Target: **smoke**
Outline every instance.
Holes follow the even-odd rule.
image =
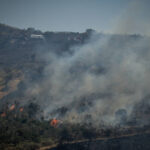
[[[98,124],[103,122],[106,124],[115,124],[115,114],[118,110],[123,109],[127,111],[127,115],[130,116],[135,105],[141,102],[145,97],[149,95],[150,83],[149,77],[150,73],[150,47],[149,45],[150,39],[146,37],[136,36],[110,35],[99,35],[98,33],[94,33],[88,43],[81,46],[72,48],[73,50],[73,54],[67,54],[64,56],[59,56],[50,51],[44,57],[47,62],[47,64],[44,69],[44,78],[37,83],[35,83],[28,89],[27,94],[36,97],[38,102],[44,110],[44,114],[45,118],[57,117],[72,122],[85,122],[92,121]]]
[[[47,62],[44,71],[44,78],[40,81],[34,84],[28,89],[27,94],[35,97],[43,109],[45,118],[57,117],[63,120],[77,123],[92,122],[96,125],[101,124],[117,124],[116,116],[117,112],[122,112],[127,115],[127,119],[130,119],[135,107],[138,103],[142,103],[143,99],[149,96],[150,82],[149,78],[150,74],[150,38],[145,36],[129,35],[104,35],[95,32],[87,43],[81,46],[72,47],[73,53],[66,53],[62,56],[58,56],[55,52],[50,51],[40,55],[42,59]],[[146,18],[149,17],[149,12],[146,4],[150,2],[145,0],[141,1],[137,0],[132,2],[124,17],[119,21],[119,25],[117,27],[116,33],[138,33],[147,34],[148,32],[147,26],[150,22],[141,19],[142,17]],[[146,11],[142,11],[146,9]]]
[[[150,25],[150,10],[149,12],[150,6],[150,1],[148,0],[132,0],[129,4],[128,8],[124,10],[123,11],[119,16],[116,22],[114,22],[114,27],[113,31],[114,33],[131,34],[137,34],[148,35],[149,37],[150,33],[149,27]]]

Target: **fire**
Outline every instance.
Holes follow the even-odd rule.
[[[19,112],[24,112],[22,111],[24,110],[22,106],[19,110],[21,111]]]
[[[4,111],[1,115],[1,117],[6,117],[6,113]]]
[[[58,125],[59,121],[60,120],[54,119],[52,119],[51,123],[50,121],[51,126],[56,127]]]
[[[11,111],[15,109],[15,105],[14,104],[10,106],[9,110]]]

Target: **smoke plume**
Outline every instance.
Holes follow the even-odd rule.
[[[41,53],[41,55],[47,63],[44,69],[44,78],[37,83],[34,83],[27,91],[28,95],[35,96],[43,109],[45,118],[57,117],[63,120],[66,120],[70,122],[93,122],[98,125],[103,123],[108,124],[116,124],[116,118],[115,114],[120,110],[125,110],[128,119],[131,115],[135,107],[138,103],[142,103],[143,99],[149,96],[150,82],[149,78],[150,74],[150,38],[145,36],[131,35],[121,35],[117,34],[111,35],[105,35],[95,32],[87,43],[81,46],[72,47],[72,53],[66,53],[62,56],[59,56],[51,51],[47,52],[46,55]],[[145,34],[149,32],[147,27],[149,20],[147,22],[141,19],[143,15],[150,18],[148,11],[142,11],[149,6],[147,6],[148,1],[144,0],[145,1],[134,1],[125,15],[117,27],[116,33],[140,33]],[[146,100],[149,104],[149,99]]]

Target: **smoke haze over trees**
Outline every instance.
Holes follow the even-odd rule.
[[[149,128],[150,122],[150,82],[149,78],[150,74],[150,31],[149,33],[150,17],[150,2],[147,0],[134,0],[129,3],[128,8],[115,18],[109,33],[99,32],[90,28],[81,33],[77,32],[60,32],[48,31],[44,32],[31,27],[25,29],[21,29],[3,24],[0,24],[0,122],[0,126],[2,130],[0,136],[1,148],[13,143],[15,149],[15,144],[30,141],[34,138],[33,143],[30,145],[40,142],[38,146],[42,143],[44,143],[49,139],[48,143],[53,144],[69,141],[90,139],[90,137],[95,138],[115,137],[119,135],[133,134],[150,132]],[[20,126],[20,130],[16,129]]]

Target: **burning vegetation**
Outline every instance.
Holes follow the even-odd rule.
[[[95,139],[104,139],[140,134],[150,133],[150,117],[149,76],[150,72],[149,65],[149,48],[149,44],[150,38],[145,36],[135,35],[107,35],[90,30],[88,30],[84,33],[60,33],[48,32],[42,33],[39,31],[28,29],[29,30],[8,29],[4,27],[8,34],[4,34],[11,42],[4,42],[3,49],[8,47],[8,57],[7,62],[0,54],[0,64],[5,64],[0,72],[0,145],[0,149],[7,150],[7,149],[18,150],[37,149],[42,146]],[[36,37],[31,37],[31,35],[42,35],[42,38]],[[16,44],[12,47],[12,41],[16,40]],[[40,46],[38,53],[34,48]],[[14,49],[14,57],[10,59]],[[7,36],[9,33],[14,35]],[[9,31],[11,30],[18,34]]]
[[[50,125],[54,127],[57,127],[60,121],[55,118],[51,120]]]
[[[17,104],[13,104],[1,113],[0,122],[1,133],[0,136],[0,149],[8,149],[10,148],[14,150],[25,149],[31,149],[32,146],[35,149],[48,145],[52,145],[62,143],[68,143],[82,141],[101,139],[117,138],[125,136],[130,136],[147,133],[150,133],[150,125],[144,126],[137,126],[136,122],[131,123],[126,121],[126,110],[120,110],[115,114],[118,119],[124,120],[124,124],[119,124],[116,126],[100,126],[96,128],[90,123],[78,124],[80,123],[71,123],[66,120],[62,122],[61,120],[54,118],[47,120],[43,120],[43,116],[39,118],[39,114],[42,113],[39,106],[36,104],[32,103],[21,107]],[[12,108],[13,105],[13,111],[10,111],[10,107]]]
[[[12,111],[15,109],[15,104],[14,104],[10,106],[9,110]]]
[[[22,111],[23,113],[24,108],[22,107],[19,109],[21,113]]]
[[[4,111],[1,115],[1,117],[6,117],[6,113]]]

